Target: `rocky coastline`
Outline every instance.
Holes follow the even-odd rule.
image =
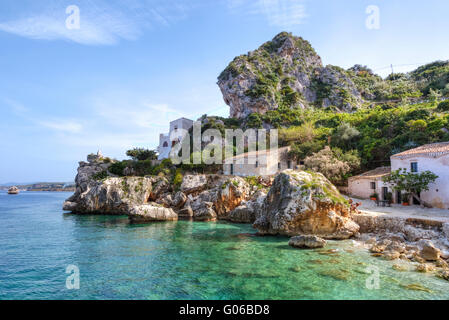
[[[78,214],[127,215],[131,222],[142,223],[188,219],[205,222],[224,220],[234,223],[251,223],[259,236],[291,236],[289,244],[295,248],[306,249],[323,248],[328,240],[352,239],[357,247],[370,251],[373,256],[397,262],[394,266],[398,271],[414,268],[419,272],[431,272],[444,279],[449,280],[449,223],[428,219],[413,219],[409,218],[372,216],[360,212],[352,206],[324,176],[318,173],[293,170],[287,170],[274,177],[253,183],[248,179],[240,177],[215,174],[185,174],[180,185],[176,186],[164,175],[139,177],[133,176],[117,177],[109,174],[101,179],[94,178],[100,173],[106,171],[110,165],[96,158],[88,158],[88,162],[80,162],[76,179],[76,192],[63,204],[63,210]]]

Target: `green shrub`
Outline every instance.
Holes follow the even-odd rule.
[[[92,178],[97,181],[100,181],[106,179],[108,176],[108,174],[106,170],[99,172],[93,175]]]
[[[120,161],[113,163],[108,169],[111,173],[119,176],[123,176],[124,175],[123,173],[124,169],[128,166],[130,162],[128,161]]]
[[[180,189],[183,179],[182,169],[178,168],[175,173],[173,180],[173,184],[174,188],[176,191],[180,190]]]
[[[437,108],[438,111],[443,111],[441,112],[449,111],[449,100],[444,101],[440,102]]]

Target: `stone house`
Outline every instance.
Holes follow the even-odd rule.
[[[291,147],[285,147],[274,150],[253,151],[225,159],[223,166],[223,174],[227,175],[246,176],[270,176],[287,169],[296,169],[297,165],[295,161],[288,159],[288,153]]]
[[[164,134],[160,134],[159,141],[159,145],[157,149],[159,155],[157,160],[163,160],[169,158],[172,147],[178,142],[182,141],[187,131],[189,131],[193,126],[193,120],[185,118],[180,118],[169,123],[170,124],[169,133]]]
[[[391,172],[400,169],[407,169],[408,171],[417,173],[427,171],[431,171],[439,177],[435,182],[429,186],[429,191],[423,192],[420,196],[423,201],[436,208],[449,209],[449,141],[443,143],[439,143],[424,145],[420,147],[408,150],[391,156],[391,167],[383,167],[349,178],[348,183],[348,191],[349,195],[360,198],[368,198],[374,192],[378,193],[380,199],[384,200],[387,193],[392,192],[393,202],[398,203],[402,203],[404,199],[404,195],[397,191],[392,191],[389,186],[383,183],[382,178]],[[408,199],[409,203],[418,204],[417,200],[412,198]]]
[[[449,142],[442,143],[439,143],[424,145],[420,147],[405,151],[401,153],[393,155],[391,158],[391,170],[395,171],[401,168],[404,168],[412,172],[418,172],[430,171],[437,175],[438,179],[433,184],[429,185],[429,191],[423,192],[420,196],[423,201],[429,204],[433,207],[444,209],[449,209]],[[400,202],[402,196],[398,193],[394,193],[395,200]],[[415,199],[415,204],[417,204]]]
[[[363,199],[368,199],[373,193],[377,193],[379,197],[379,200],[386,200],[388,192],[392,192],[390,187],[383,182],[382,178],[390,174],[392,168],[388,167],[380,167],[373,170],[364,173],[357,176],[350,177],[348,180],[348,192],[351,196]]]

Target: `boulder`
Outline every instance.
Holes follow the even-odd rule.
[[[178,216],[171,208],[167,208],[160,206],[156,204],[146,204],[144,205],[140,205],[132,207],[129,213],[129,219],[133,222],[145,222],[166,221],[174,221],[178,220]]]
[[[437,261],[440,257],[441,251],[437,248],[435,247],[431,241],[423,241],[420,243],[422,246],[420,253],[420,256],[427,261]]]
[[[303,236],[298,236],[292,237],[289,241],[289,245],[293,247],[300,248],[321,248],[325,246],[327,242],[323,239],[319,237],[311,235],[301,235]]]
[[[263,207],[253,226],[258,230],[259,234],[278,235],[276,234],[293,236],[298,235],[315,235],[327,239],[346,239],[359,232],[359,226],[351,219],[350,210],[346,200],[332,184],[321,173],[312,173],[301,171],[287,170],[276,176],[272,186],[264,201]]]
[[[182,208],[185,204],[187,200],[187,197],[183,192],[179,191],[174,195],[172,202],[171,201],[171,206],[175,208],[176,209]]]
[[[242,203],[242,201],[249,199],[250,190],[250,186],[243,178],[239,177],[234,177],[225,181],[218,189],[217,195],[214,204],[214,208],[219,218],[227,218],[228,214]]]
[[[181,190],[184,194],[189,195],[189,194],[196,193],[202,191],[206,189],[208,180],[206,175],[185,175],[182,182],[181,186]]]
[[[262,191],[258,191],[252,196],[250,200],[241,202],[242,204],[230,212],[227,219],[232,222],[243,223],[254,223],[258,214],[260,214],[264,201],[266,197],[266,193]]]
[[[194,215],[193,211],[190,205],[188,205],[183,208],[179,210],[178,215],[180,217],[193,217]]]
[[[217,219],[217,215],[215,211],[213,209],[213,203],[211,202],[203,202],[201,206],[197,207],[197,209],[193,211],[194,220],[199,221],[214,221]]]

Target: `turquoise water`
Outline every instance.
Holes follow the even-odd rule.
[[[148,224],[129,224],[127,217],[80,216],[65,214],[61,211],[62,201],[70,195],[66,193],[38,193],[24,192],[17,196],[10,196],[2,192],[0,196],[0,299],[449,299],[449,283],[432,275],[396,271],[391,268],[394,263],[371,257],[364,249],[351,252],[352,241],[331,242],[329,248],[337,249],[338,253],[326,254],[322,251],[305,251],[292,249],[287,245],[288,239],[280,237],[255,237],[253,229],[248,225],[221,223],[208,223],[181,221],[177,222]],[[77,265],[80,271],[80,290],[66,290],[67,265]],[[379,291],[366,289],[367,267],[377,267],[380,273]],[[418,284],[431,292],[404,289],[409,284]]]

